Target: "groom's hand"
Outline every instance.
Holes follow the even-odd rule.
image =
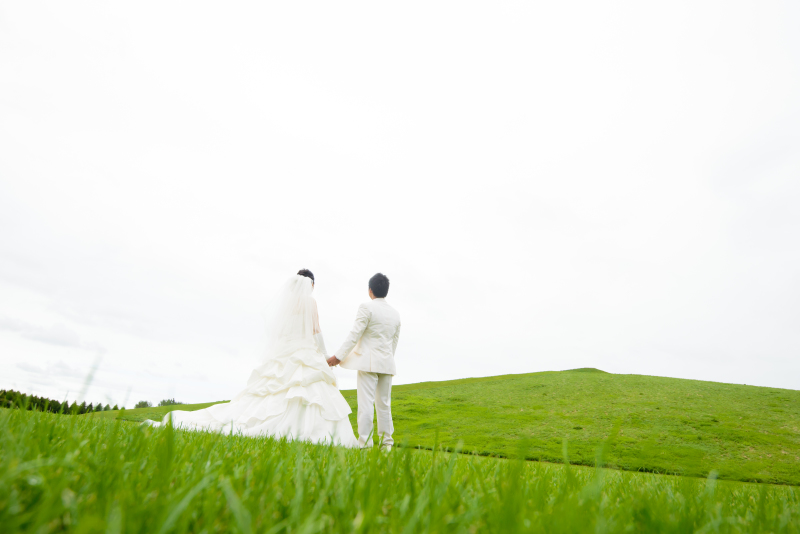
[[[340,361],[335,355],[333,356],[331,356],[327,361],[328,365],[332,367],[337,365],[341,362]]]

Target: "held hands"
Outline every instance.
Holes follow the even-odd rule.
[[[340,362],[340,360],[334,355],[335,356],[331,356],[327,361],[328,365],[331,367],[338,365]]]

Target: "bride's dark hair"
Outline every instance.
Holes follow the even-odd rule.
[[[314,282],[315,280],[314,275],[310,270],[306,269],[300,269],[302,270],[298,271],[297,275],[304,276],[309,278]]]

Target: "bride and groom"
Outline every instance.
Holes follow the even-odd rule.
[[[378,430],[376,438],[386,450],[392,448],[391,384],[395,369],[394,356],[399,338],[400,320],[399,313],[384,300],[389,291],[389,279],[381,273],[374,275],[368,283],[370,300],[359,307],[354,326],[339,350],[328,357],[320,327],[316,302],[312,295],[315,280],[312,272],[304,269],[285,283],[271,304],[267,319],[268,341],[263,363],[252,372],[245,389],[229,402],[192,412],[180,411],[169,412],[162,423],[146,422],[154,426],[165,425],[170,418],[176,428],[234,433],[250,436],[268,436],[321,443],[332,443],[348,447],[371,447],[373,435],[373,409],[377,410]],[[351,409],[339,391],[331,367],[337,365],[357,372],[358,440],[354,434],[348,418]]]

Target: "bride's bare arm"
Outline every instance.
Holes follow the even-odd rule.
[[[317,304],[314,299],[312,308],[313,328],[313,334],[317,334],[321,333],[321,329],[319,323],[319,318]]]
[[[315,300],[312,308],[313,330],[313,337],[317,345],[319,351],[327,360],[327,350],[325,346],[324,341],[319,324],[319,319],[317,306]]]

